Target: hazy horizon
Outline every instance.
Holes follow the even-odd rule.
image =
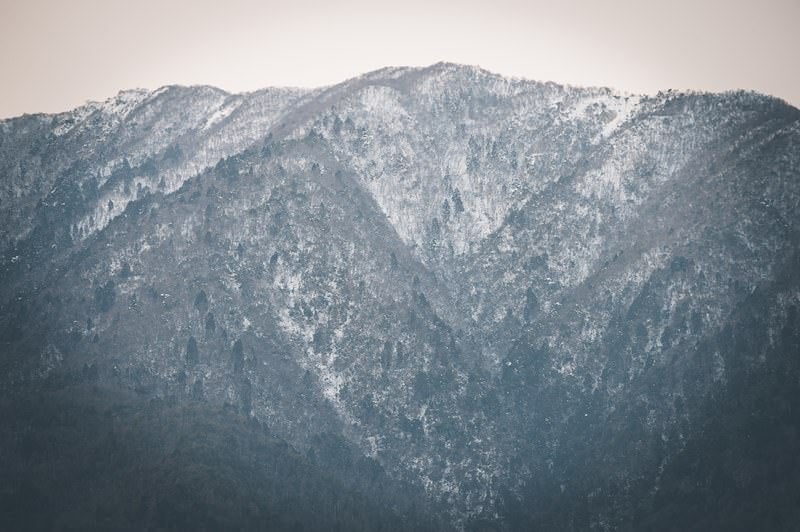
[[[624,92],[650,94],[669,89],[709,91],[752,90],[778,97],[800,106],[800,71],[792,67],[800,39],[793,26],[800,17],[800,4],[782,0],[761,2],[679,1],[668,5],[622,0],[600,4],[579,0],[557,4],[503,0],[488,8],[475,1],[425,4],[417,0],[399,5],[351,0],[318,6],[307,0],[287,4],[234,0],[223,7],[209,1],[176,0],[163,5],[151,0],[136,3],[83,0],[51,6],[43,0],[4,2],[0,7],[0,68],[6,74],[0,98],[0,119],[28,113],[66,111],[91,100],[104,100],[123,90],[137,88],[154,89],[166,85],[211,85],[235,93],[279,86],[321,87],[387,66],[424,67],[441,61],[474,65],[502,75],[581,86],[607,86]]]

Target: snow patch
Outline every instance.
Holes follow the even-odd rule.
[[[233,98],[224,103],[208,117],[201,129],[202,130],[206,130],[225,119],[241,105],[241,101]]]
[[[640,96],[630,96],[617,96],[613,98],[607,103],[607,107],[611,108],[615,113],[614,118],[604,126],[600,136],[607,138],[623,124],[627,121],[639,110],[641,100]]]

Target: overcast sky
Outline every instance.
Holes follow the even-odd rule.
[[[800,107],[800,0],[658,0],[560,0],[556,1],[484,0],[399,0],[392,2],[352,0],[130,0],[0,0],[0,118],[31,112],[57,112],[114,95],[121,89],[138,87],[155,88],[167,84],[211,84],[230,91],[246,91],[268,86],[317,86],[331,84],[386,65],[426,65],[441,61],[474,64],[501,74],[574,84],[611,86],[631,92],[654,92],[666,88],[714,90],[745,88],[776,95]]]

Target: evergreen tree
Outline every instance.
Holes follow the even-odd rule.
[[[523,316],[526,323],[531,323],[537,315],[539,308],[538,298],[536,296],[531,286],[527,288]]]
[[[232,350],[232,360],[235,373],[239,373],[243,370],[244,362],[244,358],[243,345],[241,339],[237,339],[234,344]]]
[[[98,286],[95,290],[95,304],[100,312],[108,312],[113,306],[116,298],[115,283],[109,279],[104,285]]]
[[[207,295],[204,290],[200,289],[202,290],[196,295],[194,302],[194,306],[201,314],[205,314],[207,312],[209,304]]]
[[[186,351],[186,361],[188,366],[191,367],[195,366],[199,361],[199,353],[197,344],[196,339],[191,335],[187,342]]]

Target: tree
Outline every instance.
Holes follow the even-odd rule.
[[[384,344],[381,354],[381,365],[384,371],[389,370],[391,366],[393,345],[388,339]]]
[[[173,162],[178,162],[184,159],[184,154],[182,150],[178,144],[172,144],[164,151],[163,158],[164,161]]]
[[[244,362],[243,343],[242,345],[241,339],[237,339],[233,346],[232,351],[232,360],[235,373],[239,373],[243,370]]]
[[[460,194],[460,192],[457,188],[452,193],[453,208],[455,215],[457,215],[465,211]]]
[[[525,305],[523,315],[524,319],[526,323],[531,323],[535,317],[538,312],[539,308],[538,298],[536,296],[531,286],[526,291]]]
[[[198,400],[202,400],[204,397],[203,382],[202,378],[198,378],[194,383],[191,394],[193,399]]]
[[[112,308],[114,304],[116,295],[115,286],[114,281],[108,280],[104,285],[96,287],[95,292],[95,304],[100,312],[106,312]]]
[[[199,362],[199,353],[197,344],[196,339],[191,335],[187,342],[186,351],[186,360],[187,364],[191,367],[195,365]]]
[[[204,290],[200,289],[202,290],[196,295],[194,302],[194,307],[202,314],[206,313],[209,305],[208,298]]]
[[[139,310],[137,297],[135,293],[133,293],[129,295],[128,302],[128,309],[133,311],[137,311]]]
[[[249,380],[244,378],[240,385],[240,396],[242,408],[243,413],[249,416],[251,412],[252,408],[252,386]]]
[[[434,217],[431,222],[428,235],[429,235],[430,247],[434,248],[438,247],[441,239],[441,225],[438,218]]]

